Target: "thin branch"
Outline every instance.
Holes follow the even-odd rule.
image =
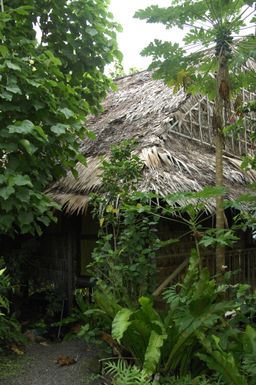
[[[243,22],[246,18],[247,18],[251,16],[253,13],[254,15],[255,10],[254,10],[251,12],[242,19]]]
[[[4,4],[3,0],[1,0],[1,12],[4,12]]]
[[[240,0],[238,0],[234,3],[234,7],[231,9],[230,14],[231,15],[230,20],[232,20],[232,16],[235,11],[238,4]]]
[[[211,0],[210,1],[206,0],[206,3],[210,11],[217,22],[219,22],[219,18],[217,14],[218,13],[215,13],[214,5],[213,5]],[[214,25],[214,22],[211,23]]]
[[[206,15],[203,15],[203,19],[204,21],[208,21],[211,25],[213,24],[211,19],[205,14]],[[200,19],[202,18],[202,15],[201,15],[197,13],[193,10],[193,15],[197,16],[199,20]]]
[[[247,7],[246,8],[242,13],[237,16],[237,17],[232,20],[231,19],[232,23],[233,23],[239,20],[241,20],[242,15],[246,12],[248,12],[246,11],[252,7],[249,6]],[[254,12],[253,10],[252,14]],[[248,17],[247,15],[246,17]]]
[[[201,30],[206,31],[208,30],[202,27],[187,23],[184,23],[184,26],[186,26],[190,28],[195,28]]]
[[[201,44],[203,43],[197,43],[195,44],[191,44],[186,46],[185,44],[184,48],[187,50],[190,50],[196,48],[203,45]]]
[[[250,29],[251,28],[255,28],[256,24],[253,24],[253,25],[240,28],[240,30]]]

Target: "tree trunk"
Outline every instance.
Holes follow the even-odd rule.
[[[223,129],[225,125],[224,116],[228,116],[229,100],[229,81],[227,59],[224,53],[220,52],[218,59],[218,67],[216,79],[217,92],[215,102],[213,118],[213,128],[215,137],[216,159],[216,170],[215,179],[216,187],[222,187],[224,183],[223,178],[223,154],[224,144]],[[224,200],[223,196],[218,196],[216,199],[216,229],[224,229],[225,223],[225,217],[223,204]],[[221,246],[216,246],[216,273],[219,274],[223,272],[223,267],[225,264],[225,248]]]

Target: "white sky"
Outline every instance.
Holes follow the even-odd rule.
[[[182,30],[174,28],[170,30],[166,30],[162,24],[147,24],[146,21],[133,18],[134,13],[139,9],[144,9],[148,6],[155,4],[157,4],[161,7],[166,7],[170,5],[170,0],[111,0],[110,11],[113,13],[115,21],[119,22],[123,28],[123,32],[118,34],[118,42],[120,51],[124,54],[123,65],[126,72],[130,67],[135,67],[139,69],[146,69],[150,63],[150,58],[140,56],[140,51],[155,39],[158,39],[175,42],[181,42],[182,38]]]
[[[123,62],[124,70],[128,72],[128,68],[135,67],[138,69],[146,69],[151,61],[149,57],[144,57],[140,56],[141,50],[146,47],[149,43],[155,39],[158,39],[166,41],[177,42],[182,44],[182,39],[185,34],[182,30],[177,28],[167,29],[161,24],[147,24],[146,21],[133,18],[134,13],[139,9],[144,9],[148,6],[157,4],[161,7],[166,7],[170,6],[171,2],[170,0],[111,0],[110,9],[114,16],[115,21],[119,22],[123,28],[123,32],[119,33],[117,37],[120,51],[123,53],[124,57]],[[240,33],[240,36],[250,33],[255,33],[255,27],[249,30],[247,29]],[[247,11],[250,15],[251,10]]]

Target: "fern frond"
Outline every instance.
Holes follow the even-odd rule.
[[[113,377],[114,382],[112,383],[115,385],[150,385],[151,382],[147,373],[143,370],[138,369],[136,366],[129,365],[123,360],[119,360],[116,362],[107,362],[104,367],[107,374]]]

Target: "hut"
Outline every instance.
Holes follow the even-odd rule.
[[[61,204],[65,214],[52,231],[51,236],[47,235],[47,258],[44,259],[48,273],[50,265],[54,277],[53,261],[57,261],[56,269],[61,271],[63,280],[67,281],[70,289],[74,284],[74,276],[86,276],[86,267],[97,236],[97,226],[90,217],[88,209],[89,193],[101,190],[101,156],[107,157],[111,146],[127,139],[136,139],[138,145],[136,149],[137,155],[144,161],[143,176],[138,185],[138,191],[152,191],[164,196],[173,192],[186,191],[200,191],[206,186],[213,186],[215,178],[215,161],[214,138],[212,127],[213,103],[203,96],[186,94],[182,89],[175,93],[160,80],[153,80],[151,72],[145,71],[115,80],[118,89],[109,93],[103,104],[103,112],[97,116],[92,116],[87,120],[86,127],[96,135],[95,141],[85,137],[80,149],[87,159],[87,166],[77,164],[78,178],[74,177],[71,172],[51,186],[47,192],[49,196]],[[245,131],[226,138],[224,157],[224,177],[225,185],[229,191],[226,198],[232,200],[249,191],[247,185],[256,181],[256,174],[252,171],[242,172],[241,167],[241,157],[245,154],[252,154],[253,150],[250,141],[250,135],[256,120],[252,113],[249,119],[244,119]],[[243,267],[243,275],[239,279],[255,284],[255,276],[254,269],[256,261],[255,237],[245,234],[234,252],[228,257],[231,268]],[[188,240],[175,249],[159,256],[159,273],[161,280],[177,267],[187,254],[190,244]],[[164,224],[162,232],[182,233],[183,228],[171,228]],[[245,102],[256,96],[242,89],[241,95]],[[211,213],[214,208],[212,203],[208,203],[207,210]]]

